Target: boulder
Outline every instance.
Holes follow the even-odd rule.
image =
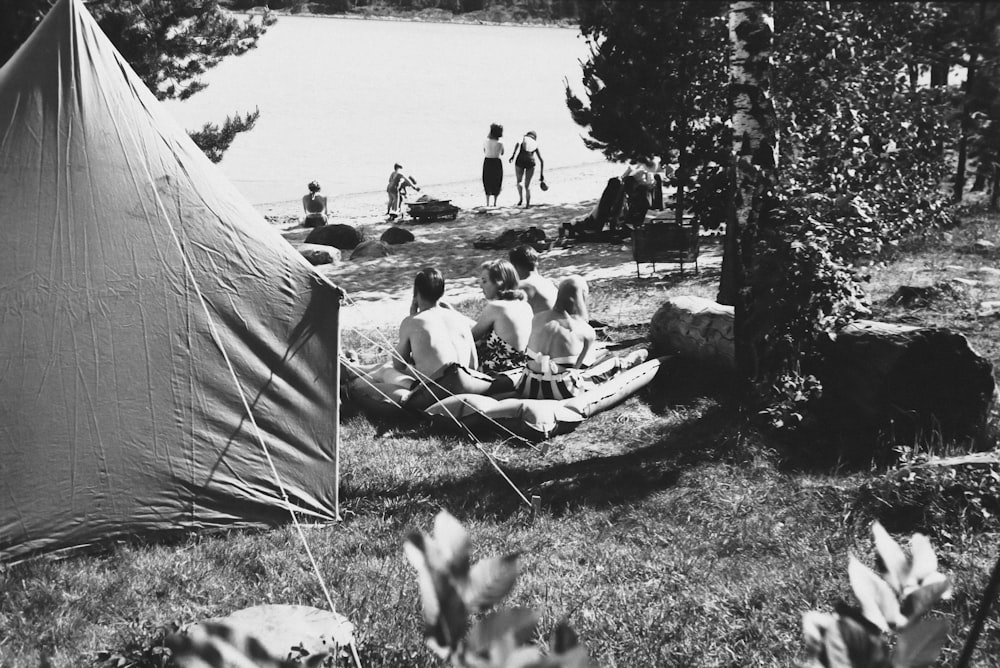
[[[933,443],[959,441],[978,443],[987,434],[989,414],[996,400],[992,364],[976,352],[962,334],[944,328],[920,327],[870,321],[855,321],[842,328],[819,349],[819,361],[803,370],[816,376],[823,385],[819,408],[826,424],[836,426],[837,431],[846,436],[845,442],[855,439],[861,447],[875,435],[881,435],[890,445],[929,441]]]
[[[298,244],[297,248],[302,255],[313,265],[333,264],[339,264],[341,260],[341,251],[334,247],[316,244],[304,244]]]
[[[330,246],[343,250],[349,250],[355,248],[364,241],[364,235],[357,229],[347,224],[328,224],[312,229],[305,239],[305,243]]]
[[[415,240],[413,233],[408,230],[397,226],[393,226],[383,232],[380,238],[381,241],[391,245],[396,245],[411,242]]]
[[[388,244],[383,241],[370,240],[363,242],[356,247],[351,255],[351,260],[360,259],[385,257],[391,254],[391,250]]]
[[[690,296],[681,296],[668,299],[656,312],[651,320],[649,336],[651,343],[651,356],[675,354],[726,369],[735,369],[734,322],[734,308],[705,298]]]

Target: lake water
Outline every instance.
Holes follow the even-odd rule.
[[[447,192],[446,184],[480,179],[483,142],[491,122],[502,123],[508,155],[524,132],[535,129],[547,170],[603,163],[603,155],[584,146],[582,129],[573,122],[565,105],[564,79],[578,92],[582,87],[580,60],[587,58],[587,45],[576,29],[477,25],[291,16],[279,18],[251,53],[225,60],[204,78],[209,87],[184,102],[168,101],[167,108],[187,130],[199,129],[206,121],[220,123],[226,115],[260,108],[261,116],[253,131],[239,135],[219,166],[253,204],[295,200],[305,192],[305,184],[316,178],[329,196],[383,191],[394,162],[436,192]],[[505,172],[512,173],[512,165],[505,162]]]

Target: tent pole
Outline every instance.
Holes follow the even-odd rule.
[[[341,521],[340,504],[340,409],[341,400],[340,387],[341,377],[341,343],[340,310],[342,299],[338,301],[338,312],[335,331],[336,339],[336,353],[334,375],[333,373],[336,394],[334,414],[335,421],[334,440],[334,469],[335,487],[334,491],[335,517],[337,521]]]

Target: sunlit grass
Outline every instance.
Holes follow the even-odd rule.
[[[521,550],[522,574],[507,604],[538,608],[545,631],[565,615],[602,666],[786,666],[801,658],[800,614],[808,609],[829,609],[837,598],[851,598],[846,573],[848,551],[871,555],[868,520],[853,510],[856,491],[869,472],[808,473],[785,469],[774,445],[738,431],[738,417],[721,392],[691,393],[679,402],[661,400],[684,379],[667,374],[644,392],[536,449],[486,442],[480,450],[464,438],[415,425],[377,426],[361,416],[346,417],[343,426],[343,522],[304,530],[338,610],[354,621],[364,666],[440,666],[422,643],[416,584],[400,548],[406,533],[428,528],[439,509],[446,508],[467,526],[476,546],[474,557]],[[292,603],[326,607],[324,597],[295,531],[287,526],[267,531],[219,531],[159,543],[123,542],[103,553],[33,561],[6,568],[0,576],[0,666],[88,666],[102,649],[134,654],[151,643],[161,626],[193,621],[262,603]],[[652,314],[667,295],[695,294],[712,298],[718,276],[704,272],[638,282],[597,283],[592,317],[612,325],[613,338],[641,337]],[[953,663],[966,636],[996,554],[997,536],[956,530],[952,542],[939,548],[942,569],[954,576],[956,595],[942,610],[952,628],[943,665]],[[979,267],[984,258],[948,249],[943,245],[906,250],[898,264],[877,270],[873,294],[883,299],[901,283],[965,262]],[[980,322],[952,309],[950,316],[995,364],[998,360],[996,321]],[[1000,652],[1000,624],[994,611],[981,642],[976,666],[992,666]],[[949,323],[948,304],[916,314]],[[500,479],[482,450],[495,456],[517,489]],[[996,228],[996,218],[985,217],[980,230],[959,229],[970,238]],[[541,496],[541,512],[534,514],[517,493]],[[376,355],[364,339],[345,336],[345,344]],[[472,300],[456,306],[471,315],[480,307]],[[993,297],[996,286],[984,285],[980,294]]]

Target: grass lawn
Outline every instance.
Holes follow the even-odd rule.
[[[830,610],[838,598],[852,601],[846,570],[849,551],[872,563],[869,517],[856,506],[857,489],[877,471],[811,471],[788,467],[777,446],[739,429],[739,417],[723,392],[701,391],[695,378],[669,378],[535,450],[497,442],[476,447],[460,437],[431,432],[424,427],[375,425],[360,415],[347,415],[342,428],[344,522],[305,530],[338,609],[355,623],[364,666],[440,666],[422,641],[416,583],[400,547],[407,531],[429,528],[435,514],[444,507],[466,525],[474,542],[474,558],[521,550],[522,574],[506,604],[538,608],[544,632],[565,616],[602,666],[787,666],[802,658],[800,615],[810,609]],[[39,559],[0,570],[0,666],[93,665],[102,649],[153,666],[152,651],[164,628],[262,603],[293,603],[326,607],[294,529],[281,529],[203,534],[163,543],[124,542],[105,552],[62,559]],[[1000,279],[981,268],[998,266],[999,254],[974,252],[975,239],[1000,240],[999,217],[971,210],[961,227],[904,245],[892,265],[871,268],[875,319],[953,327],[996,365],[1000,362],[1000,316],[977,316],[980,301],[1000,300]],[[952,626],[942,665],[955,664],[998,551],[998,535],[958,524],[932,528],[942,570],[954,576],[955,596],[938,608]],[[715,269],[651,279],[594,280],[592,317],[608,323],[612,340],[642,337],[651,316],[666,296],[688,294],[714,297],[719,273]],[[916,310],[882,305],[899,285],[927,285],[957,277],[979,281]],[[1000,666],[1000,618],[993,610],[973,665]],[[523,494],[541,496],[541,512],[535,515],[488,463],[484,451],[494,456]]]

